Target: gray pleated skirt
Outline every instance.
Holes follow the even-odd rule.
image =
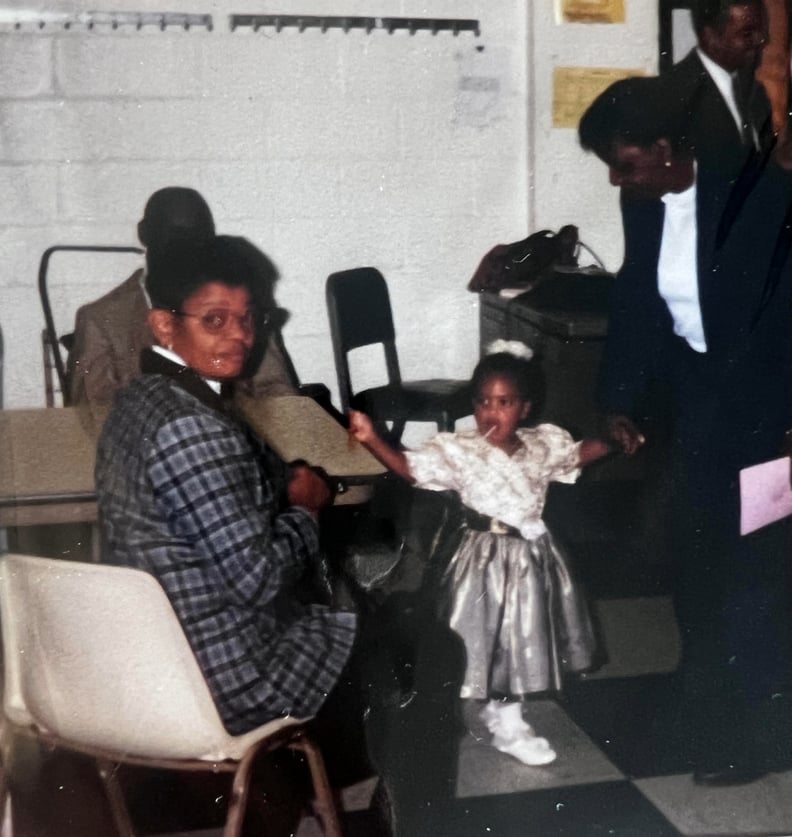
[[[573,577],[562,549],[549,532],[533,540],[468,529],[447,569],[444,580],[450,606],[450,627],[463,638],[467,654],[467,666],[460,697],[480,699],[503,695],[516,696],[561,688],[562,672],[583,671],[591,666],[595,645],[594,633],[586,601]]]

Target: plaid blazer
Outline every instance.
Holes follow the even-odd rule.
[[[296,596],[302,577],[318,553],[318,530],[314,518],[303,509],[283,504],[286,467],[225,409],[223,402],[195,373],[170,362],[150,351],[144,352],[144,372],[154,367],[160,374],[144,374],[117,395],[98,444],[96,478],[105,560],[146,570],[156,576],[170,598],[204,674],[225,725],[235,735],[282,715],[309,716],[315,714],[336,682],[349,655],[355,634],[355,614],[332,611],[317,604],[301,604]]]

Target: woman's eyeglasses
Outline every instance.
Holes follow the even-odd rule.
[[[257,315],[253,312],[249,311],[242,315],[235,314],[227,309],[213,309],[202,314],[193,314],[182,311],[172,311],[176,316],[198,319],[205,331],[211,334],[219,334],[227,329],[231,321],[235,321],[244,333],[253,334],[256,330],[264,327],[270,322],[270,314]]]

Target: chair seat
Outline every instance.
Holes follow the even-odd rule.
[[[383,386],[367,389],[355,394],[352,399],[352,406],[378,420],[394,420],[435,421],[438,416],[443,416],[452,421],[472,413],[470,390],[468,381],[445,379],[427,379]]]

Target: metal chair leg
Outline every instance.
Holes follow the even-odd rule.
[[[301,750],[306,756],[312,780],[316,802],[316,810],[321,821],[325,837],[343,837],[335,799],[327,775],[324,760],[318,747],[307,734],[303,733],[298,740],[294,741],[290,746]]]
[[[107,795],[112,815],[119,837],[136,837],[129,813],[117,775],[118,764],[98,757],[96,761],[99,773]]]
[[[0,764],[0,837],[12,837],[13,831],[13,827],[11,817],[11,803],[6,772],[2,764]]]
[[[233,777],[231,796],[228,807],[226,822],[223,832],[223,837],[240,837],[247,807],[253,764],[261,749],[260,747],[251,747],[238,765]]]

